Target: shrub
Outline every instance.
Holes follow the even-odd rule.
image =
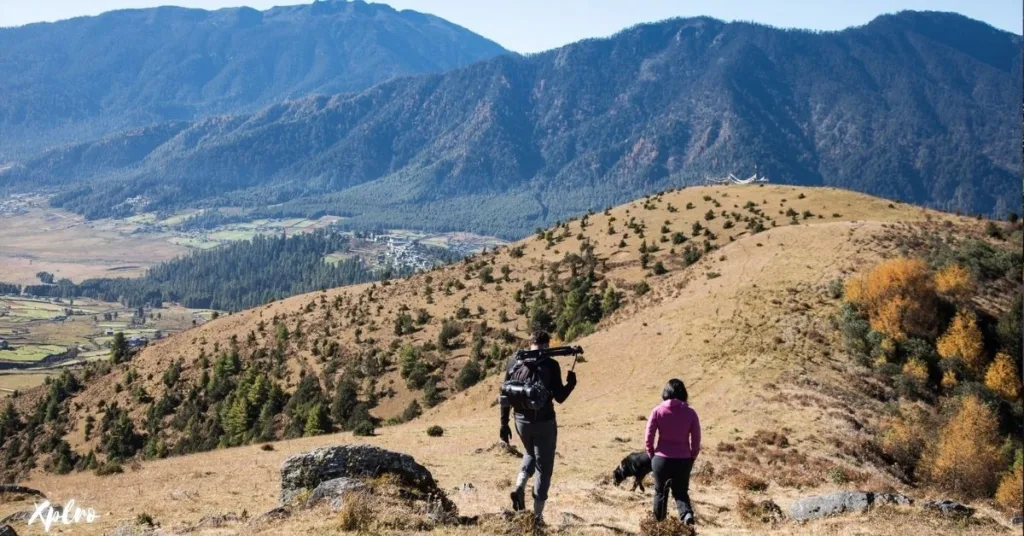
[[[950,264],[936,273],[934,277],[936,292],[941,295],[947,297],[956,302],[961,303],[966,302],[975,291],[975,284],[971,272],[966,268],[958,264]]]
[[[463,390],[467,389],[480,381],[482,373],[479,363],[477,361],[470,359],[460,371],[455,383],[459,390]]]
[[[919,389],[923,389],[927,384],[929,374],[927,365],[921,360],[917,358],[911,358],[902,366],[902,373],[913,385]]]
[[[956,315],[947,330],[937,341],[937,350],[940,356],[947,359],[960,358],[972,373],[981,374],[984,369],[984,347],[982,334],[976,323],[973,313],[961,310]]]
[[[900,341],[908,335],[928,339],[933,338],[937,319],[934,283],[926,263],[919,259],[898,258],[884,261],[860,277],[847,279],[844,291],[845,300],[855,305],[867,314],[873,328]]]
[[[662,275],[668,272],[661,261],[657,261],[654,266],[652,271],[656,275]]]
[[[828,295],[833,299],[839,299],[843,297],[844,286],[844,282],[842,278],[838,278],[830,281],[828,287]]]
[[[919,405],[911,404],[901,404],[898,415],[884,420],[882,424],[881,447],[882,452],[892,459],[899,468],[912,474],[917,466],[925,448],[927,439],[933,435],[934,426],[930,414]]]
[[[737,501],[736,510],[740,518],[748,525],[775,525],[783,520],[784,516],[781,509],[777,504],[770,500],[765,500],[757,502],[744,495],[739,497]]]
[[[634,291],[637,296],[642,296],[646,294],[651,290],[649,285],[645,281],[641,281],[634,286]]]
[[[146,512],[143,512],[137,515],[136,524],[150,527],[154,527],[158,525],[152,516]]]
[[[1007,510],[1019,514],[1024,512],[1024,451],[1018,450],[1016,454],[1015,461],[1012,468],[1002,479],[997,490],[995,497],[997,502]]]
[[[434,425],[427,428],[426,432],[429,437],[439,437],[443,436],[444,432],[443,427],[436,425]]]
[[[732,484],[736,487],[742,490],[752,492],[762,492],[767,490],[769,486],[768,482],[760,478],[751,476],[744,473],[737,473],[732,479]]]
[[[442,326],[438,336],[438,346],[443,349],[450,349],[454,348],[454,341],[462,332],[462,328],[458,323],[446,320],[442,324]]]
[[[404,421],[410,421],[418,417],[422,414],[422,408],[417,400],[413,400],[402,413],[401,418]]]
[[[1014,362],[1010,356],[1004,353],[999,353],[989,367],[985,376],[985,384],[988,389],[1008,402],[1013,402],[1017,400],[1020,395],[1022,387],[1022,383]]]
[[[371,499],[364,493],[351,493],[346,496],[343,505],[339,514],[340,529],[344,531],[357,532],[361,533],[370,531],[375,520],[375,516],[371,507]]]
[[[976,396],[968,395],[961,399],[957,411],[940,431],[936,442],[929,453],[925,464],[930,480],[947,491],[969,499],[989,497],[995,489],[998,469],[1001,465],[1000,441],[998,434],[998,421],[995,413]]]
[[[111,461],[108,462],[96,468],[95,473],[98,476],[106,476],[116,474],[120,474],[124,472],[123,466],[119,463]]]
[[[684,525],[681,520],[670,514],[664,520],[660,522],[655,519],[652,513],[648,512],[644,518],[640,523],[640,536],[689,536],[696,533],[690,528]],[[531,530],[520,532],[523,534],[540,534],[535,530]]]

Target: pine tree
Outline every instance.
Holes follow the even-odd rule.
[[[308,413],[303,433],[306,437],[324,434],[331,430],[331,426],[330,417],[327,410],[323,405],[318,403],[312,407]]]
[[[114,334],[111,344],[111,359],[114,364],[118,364],[128,360],[129,354],[128,344],[123,333],[119,331]]]
[[[351,415],[353,410],[358,404],[358,385],[346,376],[338,383],[334,397],[331,406],[331,417],[335,423],[345,423]]]

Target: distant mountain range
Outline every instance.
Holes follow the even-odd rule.
[[[749,174],[756,168],[777,182],[836,186],[951,210],[1003,213],[1021,207],[1022,38],[960,15],[935,12],[901,12],[840,32],[808,32],[702,18],[672,20],[634,27],[606,39],[587,40],[533,56],[504,55],[443,74],[400,78],[358,93],[315,97],[273,105],[254,113],[159,124],[92,142],[61,148],[0,173],[0,184],[61,189],[52,202],[92,217],[126,213],[141,204],[155,210],[194,205],[267,206],[286,213],[333,212],[352,216],[352,224],[402,226],[444,230],[472,230],[514,238],[557,219],[675,186],[698,183],[708,175]]]
[[[101,137],[115,131],[172,120],[190,120],[217,114],[247,112],[288,99],[361,90],[397,76],[444,71],[507,52],[499,45],[438,17],[410,11],[397,11],[383,4],[331,0],[259,11],[245,7],[212,11],[171,7],[120,11],[52,23],[0,29],[0,158],[27,155],[46,147]]]

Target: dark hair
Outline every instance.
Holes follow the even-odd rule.
[[[547,332],[542,330],[537,331],[533,332],[530,338],[530,345],[546,345],[550,343],[550,336]]]
[[[688,394],[684,383],[678,379],[672,379],[668,381],[662,393],[662,399],[665,400],[674,399],[686,402],[688,398]]]

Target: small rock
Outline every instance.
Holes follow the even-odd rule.
[[[2,525],[0,528],[0,536],[18,536],[15,530],[9,525]]]
[[[790,507],[790,515],[793,519],[798,521],[821,518],[851,512],[860,512],[869,508],[873,501],[873,494],[861,492],[839,492],[830,494],[805,498],[797,501]]]
[[[874,500],[874,504],[883,504],[905,506],[913,505],[914,501],[912,498],[900,494],[888,493],[883,493],[881,494],[876,494]]]
[[[463,483],[460,487],[460,492],[465,493],[471,492],[475,490],[474,484],[470,483]]]
[[[970,517],[975,513],[975,509],[954,501],[948,499],[940,501],[930,501],[923,503],[923,508],[930,510],[937,511],[945,515],[964,517]]]
[[[766,524],[775,524],[784,520],[785,516],[780,506],[773,501],[769,499],[761,501],[758,505],[762,522]]]
[[[333,510],[339,510],[343,504],[345,495],[352,492],[365,491],[369,489],[366,484],[358,480],[350,478],[337,478],[323,482],[316,487],[310,495],[305,504],[305,508],[310,508],[314,506],[319,502],[325,500],[329,501]]]
[[[1024,516],[1018,515],[1014,516],[1010,519],[1010,524],[1013,526],[1019,526],[1024,525]]]

